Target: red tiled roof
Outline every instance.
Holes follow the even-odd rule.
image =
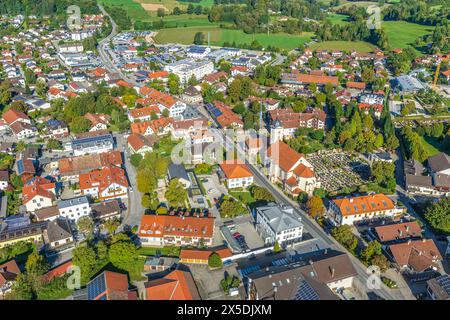
[[[241,178],[252,177],[253,175],[248,168],[246,164],[231,163],[225,162],[226,163],[221,163],[220,166],[225,175],[227,179],[234,179]]]
[[[150,281],[145,284],[146,292],[146,300],[200,300],[200,297],[194,281],[190,273],[186,271],[179,270],[175,270],[160,279],[157,279]]]
[[[426,270],[431,267],[436,267],[436,262],[442,260],[442,257],[437,247],[432,239],[422,239],[424,240],[409,241],[405,243],[396,244],[389,246],[391,252],[395,261],[398,265],[403,266],[407,265],[417,272],[421,272]]]
[[[231,250],[227,247],[223,248],[217,249],[216,250],[210,249],[206,250],[192,249],[181,249],[180,254],[180,259],[183,260],[188,259],[205,260],[207,261],[209,257],[212,253],[216,253],[221,257],[219,258],[224,259],[232,256],[232,254]]]
[[[366,83],[364,82],[353,82],[349,81],[349,83],[348,81],[346,85],[347,87],[347,88],[364,89],[365,89],[366,85]]]
[[[270,145],[268,149],[267,153],[274,163],[279,165],[279,166],[284,172],[288,172],[294,169],[294,165],[302,158],[305,156],[297,152],[291,148],[285,143],[281,141],[278,141]]]
[[[343,216],[347,216],[372,212],[377,211],[391,210],[395,208],[395,206],[393,202],[390,198],[383,194],[376,194],[372,195],[369,195],[357,197],[337,199],[331,200],[336,204],[340,210]]]
[[[139,119],[139,118],[151,116],[152,112],[157,113],[155,114],[160,114],[160,110],[159,110],[158,106],[154,105],[150,105],[152,106],[149,106],[141,108],[137,108],[129,110],[130,115],[135,119]]]
[[[124,187],[128,188],[128,182],[123,169],[114,166],[110,166],[99,170],[94,170],[88,173],[83,173],[79,175],[79,179],[80,189],[83,190],[89,189],[97,186],[100,194],[106,189],[112,184],[115,183]]]
[[[168,77],[169,73],[166,71],[154,71],[156,72],[152,72],[147,75],[149,79],[150,78],[151,79],[164,78]]]
[[[47,179],[39,177],[35,177],[30,183],[26,184],[22,187],[22,198],[23,204],[25,204],[32,200],[34,197],[39,196],[51,199],[53,200],[54,198],[55,183],[54,183]]]
[[[375,227],[375,231],[377,234],[379,239],[383,242],[390,241],[398,239],[403,239],[411,237],[421,237],[422,231],[420,225],[415,221],[410,222],[400,223],[394,224]]]
[[[2,116],[2,117],[7,124],[10,125],[16,121],[20,119],[25,119],[29,120],[29,117],[24,113],[20,111],[13,109],[9,109],[9,110],[5,112]]]
[[[142,135],[133,133],[134,134],[129,135],[127,139],[129,145],[131,146],[134,151],[137,151],[141,149],[142,147],[147,146],[152,147],[154,143],[149,138]]]

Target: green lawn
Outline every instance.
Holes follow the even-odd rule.
[[[345,25],[350,23],[350,21],[348,21],[348,16],[346,15],[334,13],[330,13],[329,15],[328,13],[327,19],[333,24]]]
[[[249,44],[256,39],[261,45],[266,46],[270,45],[279,47],[279,48],[291,50],[297,47],[301,44],[310,41],[313,33],[304,33],[301,35],[292,35],[284,33],[268,34],[246,34],[240,30],[221,29],[214,25],[210,24],[203,27],[172,28],[159,30],[155,40],[159,43],[176,43],[189,44],[193,43],[194,37],[197,32],[203,32],[206,36],[209,31],[210,35],[211,45],[221,45],[225,42],[240,44]]]
[[[139,3],[132,0],[99,0],[99,2],[105,5],[116,6],[121,7],[126,10],[127,13],[130,18],[130,19],[135,20],[147,21],[152,17],[147,13],[149,12],[145,11]]]
[[[441,143],[435,138],[427,136],[423,136],[422,138],[423,144],[429,156],[433,156],[440,153],[441,151]]]
[[[170,246],[160,248],[156,247],[142,247],[138,249],[138,253],[143,256],[154,256],[158,251],[163,256],[171,256],[178,257],[180,253],[180,247]]]
[[[389,42],[391,48],[405,48],[409,46],[414,46],[414,41],[420,36],[433,32],[433,27],[416,24],[403,21],[382,21],[382,27],[386,32]]]
[[[218,24],[209,22],[207,15],[194,15],[183,14],[179,15],[169,15],[162,18],[164,22],[164,28],[175,28],[180,27],[178,28],[190,27],[207,26],[211,27],[218,26]],[[159,21],[162,19],[155,16],[151,16],[147,21]]]
[[[253,197],[252,197],[250,192],[246,191],[230,191],[230,195],[239,200],[245,204],[249,205],[256,201],[255,200]]]
[[[375,49],[375,46],[369,43],[362,41],[327,41],[315,43],[310,46],[313,50],[319,49],[328,50],[339,50],[350,51],[355,50],[355,51],[364,53],[371,52]]]

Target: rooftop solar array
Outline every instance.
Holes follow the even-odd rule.
[[[207,104],[206,107],[209,113],[210,112],[213,116],[218,117],[222,115],[222,112],[212,104]]]
[[[261,269],[261,266],[259,265],[256,265],[252,266],[239,270],[239,274],[240,273],[242,277],[247,276],[247,275],[252,273]]]
[[[105,274],[103,273],[97,277],[90,282],[87,286],[88,294],[88,300],[93,300],[97,297],[102,293],[106,291],[106,283]]]
[[[320,300],[320,298],[316,291],[315,291],[307,281],[303,280],[300,284],[300,285],[295,295],[294,300]]]
[[[281,258],[283,259],[279,259],[272,261],[272,265],[275,266],[279,266],[286,265],[290,262],[285,258]]]
[[[450,277],[447,275],[442,275],[438,277],[437,276],[436,280],[445,291],[450,295]]]

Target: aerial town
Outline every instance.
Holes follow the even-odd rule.
[[[390,300],[450,300],[450,6],[448,1],[365,1],[381,7],[381,30],[366,27],[367,13],[363,2],[340,0],[192,1],[124,1],[119,7],[114,0],[55,1],[4,0],[0,8],[0,300]],[[415,27],[413,39],[404,40],[403,30]],[[69,9],[73,3],[80,11]]]

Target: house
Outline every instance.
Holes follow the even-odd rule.
[[[185,189],[189,189],[191,187],[192,183],[185,168],[183,164],[179,164],[171,163],[168,168],[168,172],[167,177],[168,181],[172,180],[173,179],[178,179],[179,182],[183,185]]]
[[[43,222],[31,223],[29,218],[27,215],[19,214],[15,214],[7,217],[0,226],[0,248],[10,246],[22,241],[38,243],[38,242],[42,241],[42,234],[47,222]]]
[[[4,170],[0,171],[0,190],[4,190],[8,187],[9,183],[9,172],[7,170]]]
[[[70,225],[67,219],[59,218],[52,221],[48,222],[47,227],[44,231],[43,234],[44,243],[47,245],[46,250],[49,251],[59,249],[66,249],[73,244],[74,240]]]
[[[323,86],[327,84],[330,84],[334,86],[338,86],[339,82],[339,78],[336,76],[332,76],[320,75],[312,73],[308,74],[301,74],[297,72],[293,72],[291,73],[286,73],[282,74],[281,83],[288,86],[302,86],[311,84],[315,84],[319,86]]]
[[[2,119],[10,126],[18,122],[31,125],[31,121],[29,117],[24,113],[20,111],[14,109],[10,109],[2,115]]]
[[[89,130],[90,132],[94,131],[105,130],[108,128],[109,123],[111,119],[111,116],[104,114],[98,114],[87,113],[83,116],[91,122],[92,126]]]
[[[155,72],[150,72],[147,74],[147,78],[150,80],[156,80],[164,82],[167,82],[168,80],[169,72],[165,71],[153,71]]]
[[[81,196],[83,197],[79,197],[65,200],[61,200],[57,202],[57,206],[59,211],[59,215],[64,218],[73,222],[77,222],[81,217],[90,216],[91,210],[88,198],[85,196]]]
[[[222,261],[226,260],[232,256],[231,250],[227,247],[219,247],[221,248],[207,249],[181,249],[180,254],[180,263],[187,264],[198,264],[207,265],[210,255],[214,253],[218,254]]]
[[[449,70],[443,71],[441,73],[444,78],[448,81],[450,81],[450,68]]]
[[[288,264],[278,265],[272,265],[260,270],[251,273],[247,275],[248,281],[246,284],[247,300],[336,300],[338,299],[334,292],[339,291],[343,289],[352,287],[353,282],[357,275],[356,270],[347,254],[330,249],[326,249],[318,254],[312,255],[307,259],[295,256],[286,258]]]
[[[201,59],[205,57],[211,52],[211,48],[207,46],[203,46],[193,45],[186,49],[186,53],[187,57],[198,59]]]
[[[296,130],[300,127],[311,128],[315,130],[325,129],[326,113],[322,110],[318,109],[314,109],[301,113],[297,113],[289,108],[284,109],[280,109],[268,111],[270,125],[271,139],[272,142],[279,140],[287,139],[295,137]]]
[[[5,294],[10,293],[13,285],[17,277],[17,276],[21,274],[21,272],[15,260],[11,260],[0,265],[0,298],[4,296]]]
[[[409,239],[414,238],[422,238],[422,230],[419,224],[415,221],[410,221],[412,222],[397,223],[385,225],[378,226],[374,228],[374,232],[377,238],[380,243],[392,242],[396,241]]]
[[[17,173],[21,178],[22,182],[26,182],[34,176],[36,172],[35,161],[36,160],[24,159],[19,159],[21,160],[17,160],[16,165]]]
[[[450,156],[443,152],[440,153],[434,156],[428,158],[427,162],[429,170],[434,178],[438,176],[439,175],[450,175]]]
[[[120,219],[121,215],[121,211],[120,206],[118,200],[107,200],[109,201],[104,201],[96,203],[91,204],[91,212],[94,219],[98,221],[105,221],[111,219],[117,218]]]
[[[99,275],[88,283],[87,286],[88,300],[137,300],[136,291],[128,291],[128,278],[126,274],[121,274],[116,272],[108,271],[104,271]]]
[[[55,119],[51,119],[45,122],[45,127],[49,137],[56,139],[59,139],[68,136],[69,134],[68,126],[63,121]]]
[[[225,176],[226,180],[226,184],[228,188],[244,188],[249,186],[253,184],[254,177],[245,163],[236,163],[236,161],[230,162],[224,162],[220,164],[220,167]]]
[[[285,247],[289,245],[302,240],[303,232],[303,225],[301,222],[301,218],[294,213],[293,208],[283,208],[274,203],[270,203],[265,206],[258,207],[254,209],[256,218],[256,230],[266,244],[273,244],[277,242],[280,246]]]
[[[366,86],[366,83],[364,82],[359,82],[349,81],[346,83],[346,87],[349,89],[358,90],[356,91],[361,91],[365,90]]]
[[[101,132],[103,133],[96,136],[83,137],[76,139],[72,140],[71,145],[73,151],[75,156],[90,154],[97,154],[112,151],[114,146],[114,141],[113,136],[109,133],[105,133]]]
[[[439,276],[435,278],[433,278],[427,281],[427,293],[430,299],[433,300],[450,300],[450,277],[448,274],[444,274]]]
[[[409,240],[405,243],[393,244],[388,247],[388,251],[390,256],[400,270],[407,270],[416,273],[420,273],[429,270],[438,270],[439,266],[438,263],[443,259],[433,240],[431,239],[423,239],[421,240]]]
[[[208,216],[206,217],[178,215],[144,215],[141,219],[140,227],[138,233],[142,246],[154,246],[175,245],[179,246],[184,245],[191,245],[195,246],[201,243],[207,246],[213,245],[212,244],[214,229],[214,218]]]
[[[173,120],[170,118],[165,118],[164,117],[157,119],[148,121],[140,122],[136,122],[131,124],[131,132],[134,134],[138,134],[146,136],[155,134],[159,136],[167,134],[173,130]]]
[[[34,215],[37,221],[51,221],[55,220],[60,216],[60,212],[59,209],[57,205],[52,206],[36,210],[34,213]]]
[[[164,110],[169,110],[169,116],[172,118],[179,118],[186,109],[186,104],[165,93],[159,91],[153,88],[145,86],[139,89],[139,93],[147,100],[149,104],[154,104],[158,106],[162,114]]]
[[[402,93],[413,93],[425,89],[425,87],[417,78],[407,75],[402,75],[395,78],[395,82],[397,90]]]
[[[60,177],[62,181],[69,181],[73,183],[79,182],[79,175],[83,173],[87,173],[93,170],[97,169],[101,169],[108,166],[112,166],[121,167],[123,163],[122,156],[119,150],[107,152],[96,154],[90,154],[88,155],[64,158],[57,161],[52,169],[54,169],[58,172]]]
[[[168,270],[173,270],[177,268],[180,259],[175,257],[164,257],[152,256],[148,256],[146,259],[144,266],[144,271],[154,271],[158,272]]]
[[[243,122],[240,117],[240,116],[233,112],[231,108],[223,103],[215,100],[210,104],[206,104],[206,108],[222,129],[223,128],[243,128]]]
[[[283,184],[283,189],[288,192],[294,195],[297,195],[303,192],[312,195],[315,188],[320,188],[320,181],[315,174],[312,165],[308,162],[303,154],[299,154],[285,143],[281,141],[277,141],[268,147],[267,157],[265,160],[266,165],[269,169],[269,179],[275,183],[279,182]]]
[[[151,105],[142,108],[138,108],[130,109],[128,112],[128,118],[130,122],[143,121],[148,121],[152,120],[152,115],[159,116],[161,113],[157,105]]]
[[[152,152],[153,150],[153,146],[156,141],[156,139],[152,136],[145,136],[140,134],[132,133],[132,134],[128,136],[127,140],[129,149],[132,154],[136,153],[141,155],[143,156],[148,152]]]
[[[201,300],[199,293],[194,280],[190,272],[181,270],[174,270],[163,277],[149,281],[144,284],[145,288],[144,295],[144,300]]]
[[[10,129],[19,140],[35,137],[37,133],[37,129],[31,125],[23,122],[17,121],[10,125]]]
[[[201,91],[194,86],[191,85],[187,87],[181,97],[183,101],[193,104],[200,103],[203,101],[203,97],[202,96]]]
[[[39,177],[35,177],[26,183],[22,188],[22,202],[25,206],[28,212],[34,212],[39,209],[52,206],[56,193],[56,184],[48,179]]]
[[[111,166],[101,169],[92,171],[88,173],[80,174],[79,179],[80,188],[83,195],[89,195],[100,200],[128,198],[128,190],[129,184],[124,170],[120,168]]]
[[[348,197],[331,200],[328,213],[336,225],[345,225],[343,224],[352,225],[356,222],[375,219],[386,218],[393,218],[404,213],[404,209],[396,207],[393,201],[387,196],[383,194],[371,194],[373,195],[368,195],[356,197]]]

